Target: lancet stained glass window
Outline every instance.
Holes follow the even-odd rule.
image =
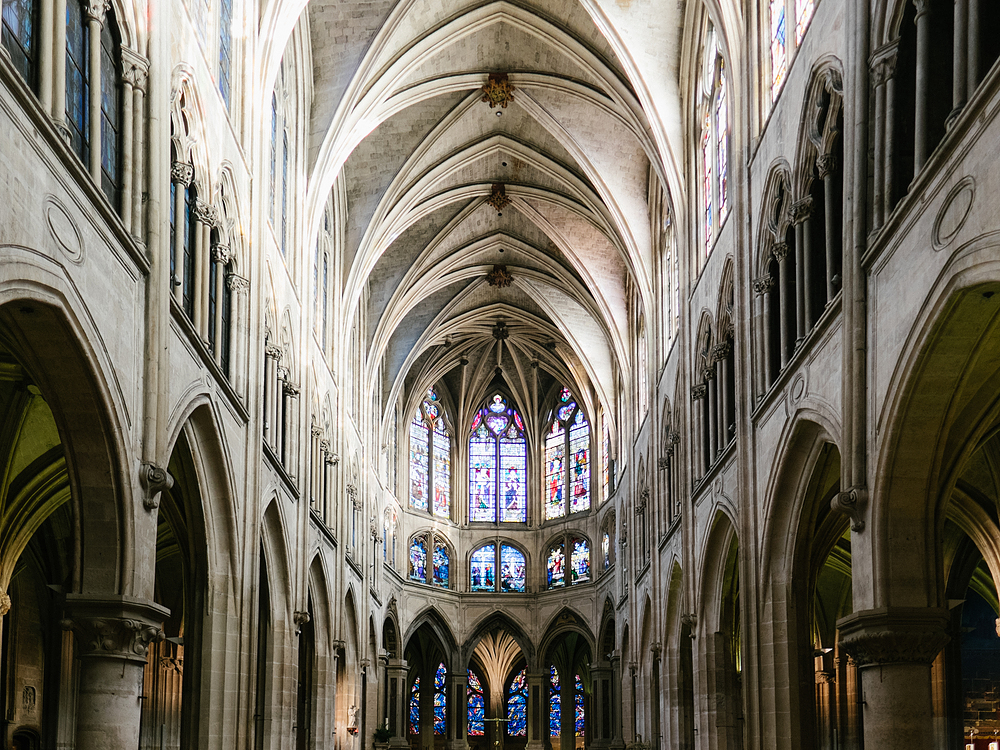
[[[590,509],[590,442],[589,425],[581,408],[577,405],[568,389],[562,388],[553,420],[545,441],[545,515],[547,520],[562,517],[569,513],[581,512]]]
[[[611,490],[610,475],[610,430],[607,417],[602,408],[601,414],[602,432],[602,475],[603,497],[606,500],[610,495]]]
[[[509,544],[488,543],[476,549],[471,556],[470,567],[470,586],[472,591],[494,591],[523,593],[526,589],[526,558],[521,550]]]
[[[500,550],[500,590],[506,592],[524,592],[526,580],[526,563],[524,554],[514,546],[503,544]]]
[[[770,0],[770,25],[771,37],[770,41],[771,61],[771,92],[772,100],[776,98],[782,87],[786,71],[786,35],[785,0]]]
[[[551,737],[558,737],[561,733],[561,702],[559,674],[555,666],[551,666],[549,680],[550,685],[549,696],[550,709],[549,712],[549,732]]]
[[[410,507],[422,511],[432,510],[433,515],[442,518],[450,518],[450,437],[443,419],[443,408],[435,390],[431,387],[418,408],[410,425]]]
[[[526,486],[527,476],[527,446],[522,418],[501,394],[496,394],[474,417],[469,440],[469,518],[475,522],[527,522]]]
[[[471,591],[495,591],[496,549],[495,544],[486,544],[474,551],[471,557],[470,574]]]
[[[450,559],[447,547],[443,542],[437,541],[434,546],[433,561],[433,582],[435,586],[448,587],[449,583],[449,567]]]
[[[414,537],[410,543],[409,554],[409,571],[408,578],[413,581],[447,588],[450,583],[450,553],[447,543],[442,539],[429,532],[424,532]]]
[[[69,129],[72,148],[85,165],[89,163],[90,132],[88,111],[89,105],[89,74],[88,31],[81,3],[76,0],[69,0],[66,4],[66,17],[65,100],[66,123]]]
[[[409,702],[409,734],[420,734],[420,702],[419,698],[420,686],[420,679],[418,675],[414,680],[411,686]]]
[[[590,550],[588,541],[579,537],[567,536],[551,544],[548,549],[547,560],[547,582],[548,588],[556,588],[579,583],[585,583],[591,580],[590,565]]]
[[[526,711],[527,699],[526,668],[522,668],[511,680],[508,691],[507,704],[507,725],[506,730],[509,737],[526,737]]]
[[[572,578],[571,583],[582,583],[590,580],[590,553],[588,543],[584,540],[574,539],[572,543],[571,572]]]
[[[796,0],[796,44],[800,44],[805,35],[814,12],[815,8],[815,0]]]
[[[602,544],[603,566],[606,571],[611,566],[610,550],[610,535],[606,530],[602,535]]]
[[[426,544],[423,537],[418,537],[411,542],[409,552],[409,579],[420,582],[426,582],[426,571],[427,551]]]
[[[582,680],[580,675],[576,675],[574,686],[574,707],[575,711],[574,718],[575,735],[578,737],[584,736],[585,724],[584,699],[584,692]]]
[[[41,3],[34,0],[9,0],[2,3],[2,44],[7,50],[17,70],[26,83],[34,88],[36,80],[37,54],[36,50],[37,42],[38,17]]]
[[[557,588],[565,585],[565,555],[563,543],[561,542],[550,548],[547,560],[547,579],[549,588]]]
[[[440,663],[434,678],[434,698],[433,702],[434,720],[434,734],[440,736],[445,735],[446,715],[446,696],[445,689],[447,672],[444,664]]]
[[[471,668],[468,672],[467,700],[468,710],[468,735],[473,736],[485,736],[485,705],[484,692],[478,675]]]
[[[715,126],[717,142],[716,155],[718,186],[718,203],[720,220],[725,217],[728,207],[728,117],[727,82],[724,62],[720,56],[719,60],[715,99]]]
[[[110,203],[116,205],[119,180],[119,132],[121,121],[121,90],[119,78],[119,52],[120,46],[117,39],[117,26],[114,19],[114,11],[109,9],[106,14],[101,33],[100,82],[101,94],[101,188]]]

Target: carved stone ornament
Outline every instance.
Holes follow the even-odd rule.
[[[354,504],[356,503],[357,491],[357,487],[352,484],[347,484],[345,490],[347,494],[350,501]]]
[[[500,341],[506,340],[510,334],[505,322],[502,320],[498,320],[492,329],[492,335],[495,340]]]
[[[295,398],[299,396],[300,392],[300,388],[296,385],[286,381],[283,386],[283,391],[285,395],[291,398]]]
[[[508,270],[506,265],[494,265],[492,270],[486,276],[486,280],[491,287],[503,288],[511,286],[513,278],[512,274]]]
[[[265,357],[280,361],[282,353],[279,347],[272,345],[266,345],[265,348]]]
[[[502,216],[502,210],[511,203],[510,199],[506,196],[504,183],[493,183],[491,189],[491,193],[486,202],[498,212],[498,216]]]
[[[235,293],[241,293],[245,291],[249,288],[249,280],[236,274],[231,274],[226,275],[226,280],[229,290]]]
[[[83,658],[107,658],[146,663],[149,644],[163,639],[163,632],[160,625],[169,614],[169,610],[156,604],[121,596],[116,597],[98,598],[69,594],[66,598],[67,617],[61,623],[64,630],[71,630],[76,634],[79,647],[79,655]]]
[[[703,382],[692,387],[692,399],[696,401],[705,398],[707,394],[707,385]]]
[[[174,161],[171,165],[171,181],[186,188],[190,185],[193,179],[194,172],[194,168],[192,164],[186,162]]]
[[[196,200],[194,211],[195,219],[199,222],[210,226],[216,224],[217,215],[217,211],[214,206],[206,202],[200,200]]]
[[[717,373],[716,372],[715,362],[714,361],[702,367],[702,373],[703,379],[706,383],[710,381],[715,379]]]
[[[713,357],[715,362],[723,361],[729,356],[732,351],[733,346],[732,339],[727,339],[718,344],[713,347]]]
[[[671,431],[669,435],[669,442],[675,445],[680,442],[680,434],[675,431]]]
[[[662,471],[668,469],[670,464],[669,457],[670,456],[658,458],[657,463],[657,468]]]
[[[808,196],[793,204],[792,209],[792,220],[794,224],[799,224],[804,222],[812,216],[814,207],[812,198]]]
[[[877,87],[885,84],[894,76],[897,58],[897,53],[898,43],[896,42],[884,46],[875,52],[870,61],[872,84]]]
[[[110,0],[89,0],[86,5],[85,12],[88,20],[92,19],[103,25],[107,13],[111,7]]]
[[[154,464],[143,462],[140,468],[140,482],[144,491],[143,504],[146,509],[151,511],[159,507],[160,493],[173,487],[174,480],[167,470]]]
[[[0,591],[0,618],[10,612],[12,604],[10,597],[6,591]]]
[[[296,634],[299,634],[301,627],[311,621],[311,615],[306,611],[295,611],[293,615],[293,621],[296,627]]]
[[[693,639],[697,624],[697,615],[693,613],[681,613],[681,620],[682,624],[687,626],[689,630],[689,634]]]
[[[946,609],[924,608],[887,607],[853,613],[837,621],[842,647],[852,657],[859,668],[896,663],[913,664],[930,664],[949,640],[947,630],[950,625],[950,614]]]
[[[211,252],[212,262],[219,263],[224,265],[229,263],[232,258],[231,250],[228,246],[220,244],[212,245]]]
[[[134,51],[122,45],[121,50],[121,56],[124,81],[135,89],[141,90],[145,91],[148,74],[149,63],[146,59]]]
[[[310,428],[310,432],[311,436],[318,439],[323,437],[323,429],[318,425],[312,424]]]
[[[831,509],[850,517],[852,531],[861,532],[865,529],[864,511],[867,504],[868,494],[865,487],[853,487],[837,494],[831,500]]]
[[[781,262],[786,258],[788,251],[787,243],[781,242],[773,246],[771,251],[776,261]]]
[[[762,296],[768,293],[773,289],[774,283],[774,279],[768,274],[766,274],[753,280],[753,290],[756,295]]]
[[[832,154],[827,154],[817,158],[816,165],[818,177],[823,180],[837,170],[837,162],[836,157]]]
[[[486,83],[482,89],[483,94],[482,102],[489,104],[491,109],[498,106],[505,109],[513,100],[514,87],[510,82],[506,73],[490,73]]]

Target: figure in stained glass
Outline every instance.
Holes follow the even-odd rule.
[[[526,575],[525,556],[521,551],[511,545],[501,545],[500,559],[500,583],[501,591],[510,592],[525,592]]]
[[[450,518],[450,437],[444,423],[443,410],[434,389],[430,389],[424,401],[420,404],[410,425],[410,506],[414,509],[431,512],[435,517]]]
[[[415,509],[424,511],[428,510],[427,499],[427,486],[429,475],[428,450],[428,429],[419,410],[410,425],[410,506]]]
[[[410,544],[409,559],[409,579],[420,582],[426,582],[426,572],[427,550],[426,544],[423,538],[417,538]]]
[[[569,391],[564,388],[561,392],[555,415],[545,439],[545,515],[547,520],[563,517],[568,513],[580,512],[590,508],[590,444],[589,425],[583,411],[571,397]]]
[[[578,738],[584,736],[585,723],[584,704],[584,693],[582,680],[579,674],[575,676],[574,695],[575,713],[574,717],[575,729],[575,734]]]
[[[440,663],[434,678],[434,699],[433,703],[434,719],[434,734],[440,736],[445,734],[446,710],[446,702],[445,685],[447,672],[444,664]]]
[[[522,668],[512,679],[508,690],[507,705],[507,725],[506,730],[509,737],[526,737],[526,709],[527,701],[526,668]]]
[[[563,586],[565,582],[564,569],[565,554],[562,543],[550,548],[547,563],[547,575],[549,588],[554,588]]]
[[[571,561],[572,575],[572,583],[585,582],[590,579],[590,566],[589,547],[586,541],[577,539],[573,541]]]
[[[602,552],[604,563],[604,569],[606,570],[611,566],[610,551],[610,535],[606,530],[602,536]]]
[[[783,84],[786,70],[786,40],[785,7],[784,0],[770,0],[771,48],[771,90],[772,100],[776,97]]]
[[[549,697],[550,708],[549,713],[549,732],[551,737],[558,737],[561,733],[561,705],[560,684],[558,672],[555,666],[551,666],[549,680],[550,684]]]
[[[500,394],[495,394],[485,407],[481,409],[474,419],[469,439],[469,474],[470,520],[476,522],[525,522],[527,518],[526,487],[527,465],[527,445],[520,417]]]
[[[485,706],[484,693],[478,675],[470,669],[468,673],[467,701],[468,705],[468,735],[473,736],[485,736]]]
[[[449,584],[449,556],[446,545],[441,542],[435,542],[433,562],[434,567],[433,572],[433,584],[447,588]]]
[[[494,544],[487,544],[474,551],[471,557],[470,583],[472,591],[493,591],[495,587],[496,548]]]

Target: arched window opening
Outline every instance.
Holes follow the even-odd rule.
[[[486,707],[484,691],[481,680],[475,671],[469,668],[468,673],[467,700],[468,714],[468,735],[473,736],[485,736]]]
[[[451,439],[444,422],[443,408],[433,387],[420,404],[410,425],[410,507],[418,510],[427,511],[429,497],[433,497],[431,508],[434,517],[450,518],[450,461]]]
[[[447,672],[444,664],[440,663],[434,677],[433,722],[434,720],[434,735],[441,736],[445,735],[446,719],[446,691],[445,691]]]
[[[524,552],[510,544],[487,543],[474,550],[470,559],[470,589],[474,592],[501,592],[522,593],[526,592],[526,558]]]
[[[411,540],[409,548],[409,565],[408,576],[409,580],[420,583],[425,583],[444,588],[448,588],[450,584],[450,570],[451,552],[446,542],[441,538],[429,533],[420,533]],[[431,565],[428,567],[429,558]]]
[[[26,83],[37,93],[38,85],[38,53],[39,15],[41,3],[36,0],[14,0],[3,3],[2,16],[2,43],[8,52],[15,68]]]
[[[549,545],[547,556],[547,584],[549,589],[558,588],[590,581],[590,549],[588,541],[580,537],[568,536]]]
[[[527,696],[526,667],[522,667],[511,679],[507,688],[507,719],[506,732],[509,737],[526,737],[526,720]]]
[[[270,221],[273,227],[275,216],[276,192],[277,156],[278,140],[277,142],[278,122],[278,103],[277,94],[273,92],[271,101],[270,157],[269,180],[269,192],[268,213]]]
[[[602,524],[601,541],[601,572],[605,571],[611,568],[615,560],[615,514],[609,513],[605,518]]]
[[[609,420],[603,408],[602,407],[601,412],[602,438],[602,477],[603,499],[607,500],[610,496],[613,490],[611,479],[611,444]]]
[[[562,388],[553,420],[545,440],[546,491],[545,496],[546,521],[564,516],[590,509],[590,440],[589,425],[581,408],[577,405],[568,389]]]
[[[469,441],[469,518],[474,522],[510,523],[527,521],[527,445],[523,423],[519,414],[503,395],[496,393],[477,414],[472,423]]]

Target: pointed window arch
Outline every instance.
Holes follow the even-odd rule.
[[[435,390],[430,388],[417,410],[410,424],[410,507],[417,510],[429,511],[438,518],[451,518],[450,498],[451,438],[444,419],[444,410]]]
[[[590,430],[586,417],[568,389],[562,388],[553,418],[545,439],[545,494],[544,499],[546,520],[560,518],[570,514],[589,510],[591,503],[590,478]]]
[[[729,210],[729,114],[730,108],[726,64],[719,47],[716,31],[710,26],[704,40],[701,82],[702,107],[700,111],[700,173],[703,208],[703,241],[706,255],[710,252]]]
[[[450,563],[452,559],[452,554],[446,541],[442,538],[428,532],[422,532],[412,537],[409,548],[409,564],[408,577],[410,581],[429,584],[444,588],[450,587]]]
[[[469,443],[469,519],[474,522],[511,523],[527,521],[527,444],[523,422],[518,412],[503,395],[496,393],[475,416],[470,432]]]

